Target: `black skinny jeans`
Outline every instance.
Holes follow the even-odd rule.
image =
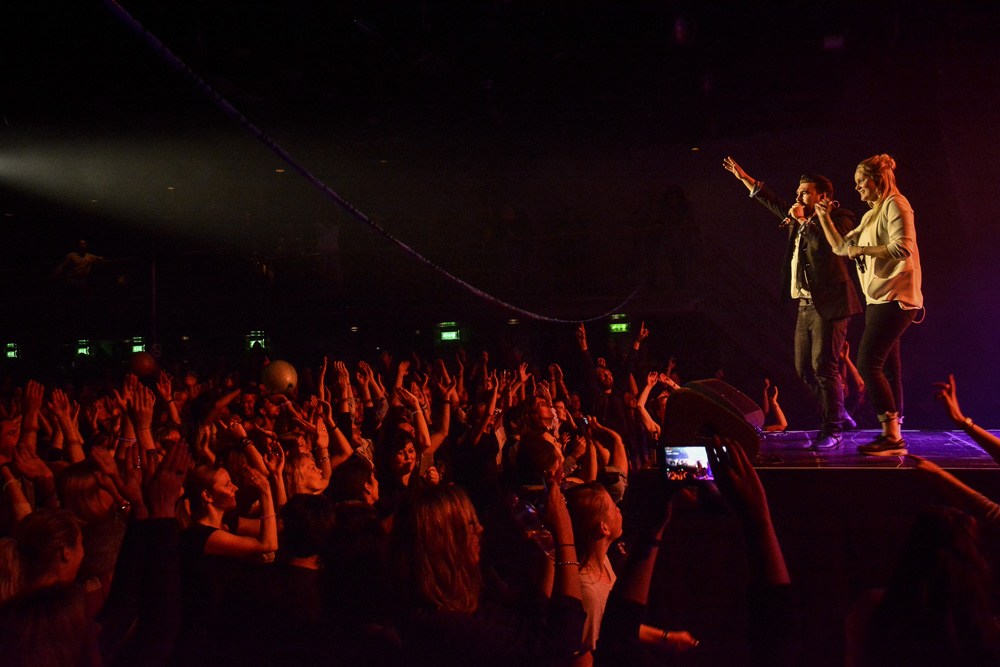
[[[866,323],[858,354],[858,366],[872,404],[880,420],[896,417],[902,412],[903,404],[899,338],[912,322],[918,310],[903,310],[896,301],[882,304],[867,304],[866,309]]]

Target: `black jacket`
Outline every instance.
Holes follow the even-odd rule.
[[[839,319],[859,313],[863,310],[844,260],[833,252],[815,216],[802,235],[806,245],[800,259],[804,269],[814,306],[821,317],[827,320]],[[782,272],[782,299],[791,299],[791,261],[798,235],[797,225],[791,225],[789,232]],[[786,218],[790,206],[762,184],[754,198],[780,219]],[[831,217],[838,232],[843,235],[855,227],[855,218],[851,211],[838,207],[832,211]]]

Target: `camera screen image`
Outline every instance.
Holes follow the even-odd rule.
[[[689,480],[714,480],[708,461],[707,453],[705,447],[693,446],[683,447],[663,447],[664,468],[669,479],[682,481]]]

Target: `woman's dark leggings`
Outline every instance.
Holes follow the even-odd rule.
[[[903,310],[897,302],[881,304],[867,304],[866,309],[866,323],[858,354],[858,366],[872,404],[880,420],[897,416],[902,412],[903,404],[899,339],[915,317],[917,310]]]

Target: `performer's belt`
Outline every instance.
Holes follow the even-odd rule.
[[[799,305],[802,306],[811,306],[814,304],[813,303],[812,299],[808,298],[800,298],[799,301]]]

